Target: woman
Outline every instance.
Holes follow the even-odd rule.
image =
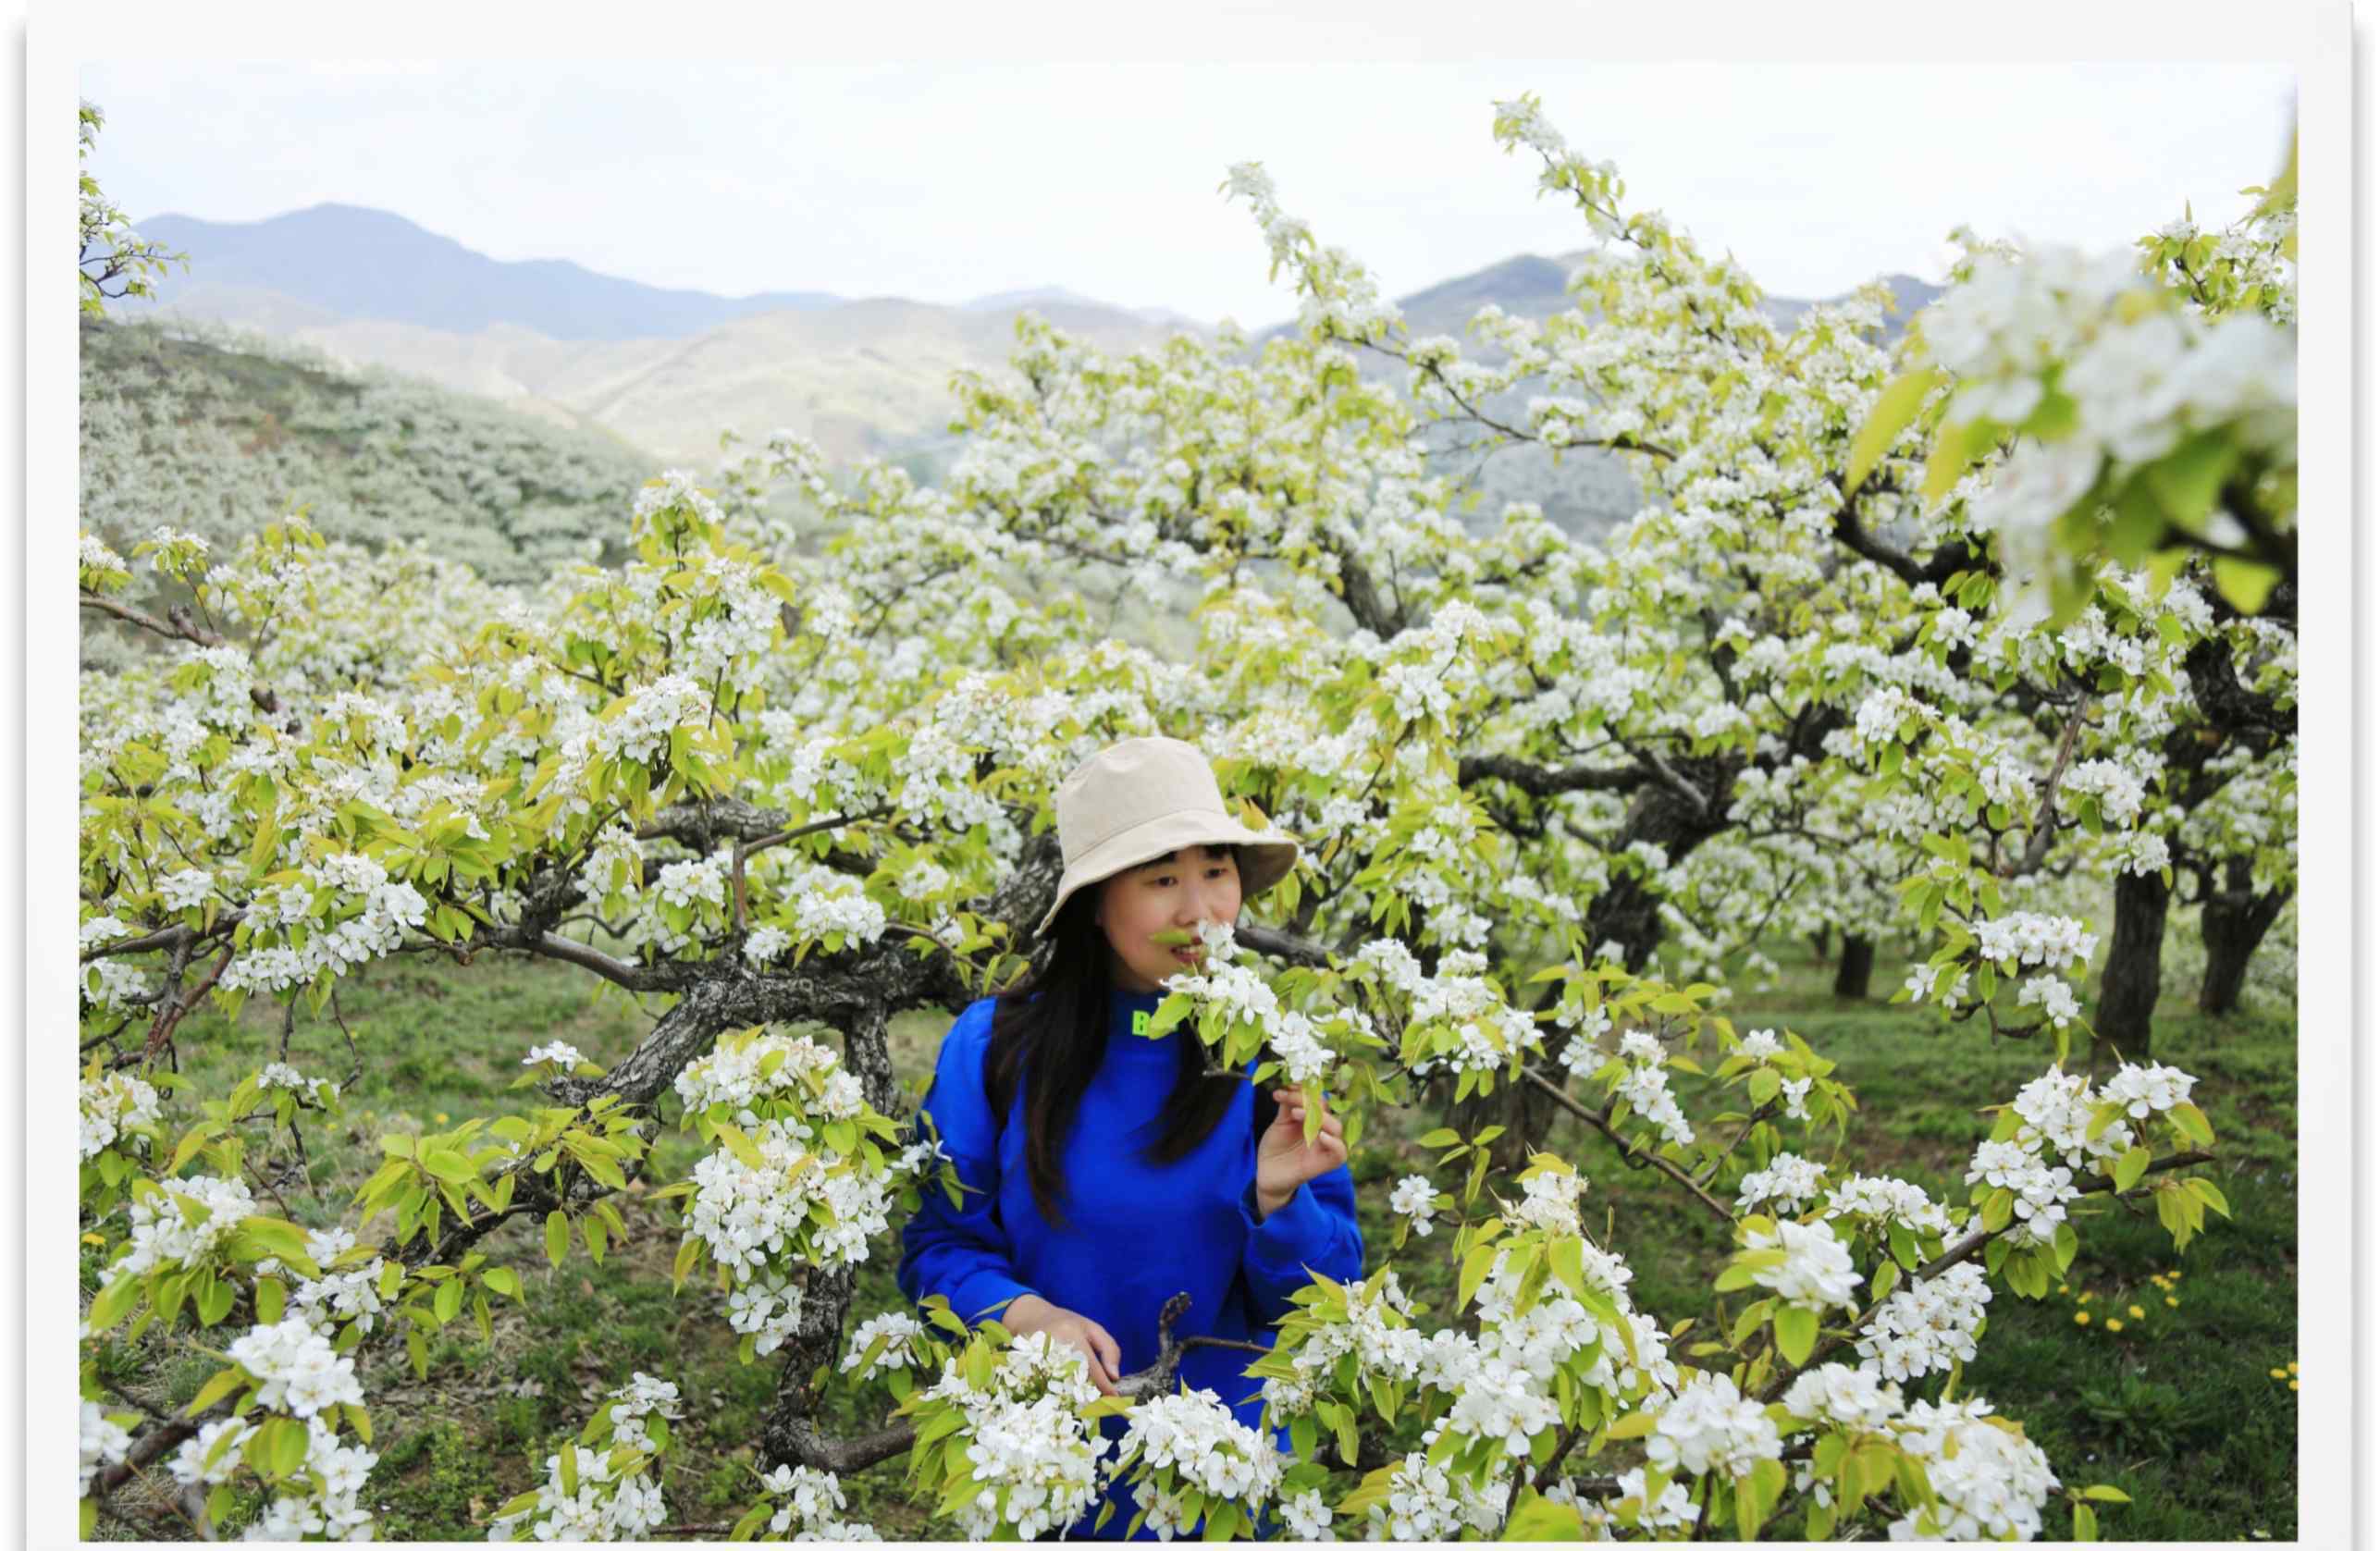
[[[1208,1071],[1205,1047],[1187,1026],[1153,1040],[1133,1030],[1163,1001],[1162,979],[1196,966],[1201,951],[1153,942],[1159,933],[1236,920],[1242,903],[1285,877],[1298,856],[1294,840],[1250,831],[1228,817],[1205,757],[1179,740],[1141,737],[1113,745],[1077,768],[1054,794],[1065,874],[1039,932],[1053,942],[1046,966],[1014,991],[968,1006],[945,1037],[924,1103],[967,1189],[961,1208],[934,1189],[905,1227],[898,1284],[913,1301],[939,1292],[969,1323],[994,1316],[1017,1335],[1039,1330],[1082,1351],[1101,1392],[1156,1359],[1159,1309],[1178,1292],[1191,1295],[1174,1333],[1272,1344],[1273,1326],[1313,1270],[1341,1281],[1362,1275],[1363,1249],[1338,1118],[1326,1114],[1310,1146],[1296,1090],[1276,1089],[1276,1113],[1261,1138],[1253,1133],[1254,1091],[1243,1074]],[[1201,1346],[1182,1354],[1178,1381],[1215,1392],[1247,1426],[1261,1423],[1260,1382],[1244,1377],[1249,1352]],[[1121,1538],[1136,1509],[1119,1482],[1107,1526],[1094,1533],[1095,1501],[1066,1538]],[[1105,1435],[1121,1438],[1126,1420],[1108,1418]]]

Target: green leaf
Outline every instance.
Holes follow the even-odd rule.
[[[1477,1246],[1468,1253],[1461,1267],[1457,1310],[1468,1308],[1496,1259],[1498,1246],[1491,1243]]]
[[[1631,1412],[1613,1422],[1606,1430],[1606,1437],[1610,1440],[1621,1441],[1643,1437],[1650,1434],[1659,1424],[1659,1412],[1638,1410]]]
[[[1583,1519],[1576,1507],[1549,1500],[1524,1485],[1519,1504],[1513,1508],[1501,1538],[1507,1541],[1530,1542],[1583,1541],[1586,1536]]]
[[[2084,1488],[2081,1495],[2084,1498],[2096,1501],[2127,1504],[2133,1500],[2123,1491],[2111,1485],[2098,1484]]]
[[[2144,477],[2174,524],[2195,533],[2201,530],[2224,483],[2238,461],[2240,449],[2227,426],[2199,432],[2144,472]]]
[[[2131,1188],[2144,1176],[2152,1159],[2146,1147],[2136,1144],[2116,1159],[2111,1166],[2111,1177],[2115,1188],[2120,1191]]]
[[[1947,378],[1939,367],[1930,366],[1904,374],[1887,385],[1881,392],[1853,444],[1843,486],[1846,493],[1855,491],[1917,416],[1929,394]]]
[[[563,1212],[558,1209],[549,1213],[545,1225],[545,1248],[550,1264],[558,1267],[567,1256],[570,1238],[569,1220]]]
[[[277,1430],[270,1445],[272,1470],[277,1477],[287,1479],[302,1467],[307,1457],[310,1442],[309,1429],[303,1423],[286,1419],[279,1419],[267,1425]]]
[[[450,1149],[434,1149],[423,1154],[419,1161],[422,1166],[438,1179],[456,1184],[476,1177],[477,1172],[464,1156]]]
[[[481,1280],[486,1286],[499,1294],[520,1299],[524,1296],[518,1274],[510,1268],[499,1266],[489,1268],[481,1274]]]
[[[1798,1367],[1807,1361],[1814,1347],[1819,1325],[1818,1312],[1799,1305],[1782,1304],[1775,1310],[1774,1325],[1779,1351],[1787,1362]]]
[[[235,1366],[218,1373],[203,1386],[182,1412],[184,1417],[196,1417],[217,1402],[250,1382],[244,1371]]]
[[[2229,557],[2217,557],[2213,563],[2214,579],[2218,593],[2240,613],[2253,616],[2262,612],[2272,590],[2280,579],[2278,569],[2259,562]]]

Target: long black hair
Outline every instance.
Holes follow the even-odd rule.
[[[1096,886],[1079,890],[1065,903],[1053,925],[1050,954],[1039,969],[997,998],[985,1061],[984,1088],[994,1115],[1007,1116],[1020,1077],[1025,1084],[1026,1171],[1043,1220],[1063,1227],[1061,1202],[1066,1191],[1061,1152],[1084,1094],[1105,1052],[1111,1028],[1112,950],[1096,919]],[[1201,1145],[1225,1115],[1244,1081],[1240,1074],[1210,1066],[1208,1049],[1187,1027],[1176,1040],[1179,1058],[1174,1086],[1161,1116],[1161,1131],[1141,1152],[1153,1164],[1175,1163]]]

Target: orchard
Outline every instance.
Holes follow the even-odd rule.
[[[570,1274],[621,1275],[631,1193],[673,1215],[672,1286],[777,1378],[733,1538],[873,1538],[845,1485],[882,1473],[968,1538],[1030,1538],[1069,1522],[1118,1473],[1165,1538],[2089,1538],[2123,1503],[1963,1381],[1999,1309],[2048,1296],[2110,1202],[2154,1214],[2179,1250],[2231,1209],[2210,1172],[2225,1145],[2152,1039],[2171,914],[2195,905],[2209,1010],[2233,1003],[2296,882],[2296,302],[2293,168],[2226,228],[2179,223],[2104,256],[1967,242],[1950,290],[1882,347],[1882,286],[1779,328],[1753,282],[1567,143],[1529,97],[1495,105],[1494,138],[1595,240],[1562,315],[1474,319],[1497,364],[1408,330],[1355,257],[1313,234],[1254,163],[1227,177],[1301,301],[1300,328],[1252,356],[1235,333],[1110,360],[1028,317],[1007,377],[956,382],[963,456],[938,489],[874,462],[843,472],[786,433],[707,478],[673,471],[623,512],[625,560],[506,587],[421,548],[327,541],[301,514],[260,511],[244,537],[83,531],[78,598],[155,647],[80,685],[83,1533],[372,1536],[373,1374],[499,1327],[544,1293],[497,1251],[523,1244]],[[1397,1254],[1443,1259],[1447,1296],[1416,1294],[1392,1267],[1309,1287],[1247,1374],[1293,1455],[1172,1379],[1182,1344],[1103,1397],[1072,1350],[940,1305],[855,1318],[854,1282],[926,1192],[958,1189],[887,1039],[896,1015],[959,1009],[1025,973],[1061,869],[1051,791],[1091,750],[1149,732],[1197,742],[1236,806],[1300,838],[1301,865],[1170,991],[1156,1018],[1343,1117],[1350,1148],[1417,1112],[1434,1163],[1388,1188]],[[341,1120],[355,1069],[302,1071],[288,1052],[341,1047],[340,988],[395,957],[560,964],[647,1018],[633,1052],[605,1066],[538,1029],[480,1111],[386,1134],[330,1223],[298,1224],[267,1168]],[[1893,1002],[1911,1025],[2029,1044],[2039,1072],[1973,1119],[1964,1190],[1939,1198],[1842,1150],[1860,1077],[1792,1028],[1743,1027],[1728,1009],[1781,939],[1833,942],[1855,994],[1888,935],[1922,944]],[[638,1538],[667,1527],[679,1384],[641,1371],[595,1401],[530,1489],[489,1508],[490,1538]],[[1449,419],[1486,443],[1617,452],[1642,483],[1643,510],[1600,542],[1570,537],[1528,506],[1473,513],[1421,432]],[[1696,1304],[1653,1307],[1555,1123],[1657,1175],[1731,1247]],[[179,1071],[194,1014],[276,1019],[283,1057],[214,1092]],[[129,1407],[102,1374],[162,1352],[203,1355],[214,1375],[170,1412]],[[1085,599],[1095,589],[1146,615],[1192,598],[1179,651],[1122,638]],[[857,1434],[822,1423],[828,1385],[862,1385],[880,1424]],[[675,1178],[649,1168],[666,1133],[700,1154]],[[167,1517],[129,1518],[136,1477]]]

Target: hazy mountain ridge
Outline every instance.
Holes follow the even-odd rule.
[[[1016,314],[1028,308],[1105,353],[1150,349],[1178,329],[1210,333],[1178,312],[1110,306],[1057,285],[993,293],[953,306],[888,298],[849,300],[820,292],[771,292],[742,299],[659,290],[552,260],[513,264],[487,259],[388,213],[331,204],[247,226],[158,219],[142,231],[191,252],[191,275],[166,287],[166,310],[300,342],[352,365],[376,365],[489,399],[569,429],[609,433],[667,462],[709,467],[725,428],[757,439],[783,426],[810,437],[837,461],[872,454],[900,461],[921,479],[940,476],[952,457],[950,376],[960,367],[997,374],[1013,350]],[[1494,523],[1508,501],[1530,500],[1574,533],[1599,533],[1640,504],[1634,478],[1618,458],[1587,449],[1566,453],[1558,467],[1542,449],[1519,446],[1465,461],[1454,469],[1482,498],[1474,522]],[[1575,305],[1565,285],[1582,254],[1519,255],[1412,292],[1397,302],[1413,336],[1451,335],[1483,361],[1500,356],[1466,334],[1482,305],[1540,320]],[[1888,278],[1900,307],[1881,333],[1889,341],[1940,289],[1896,275]],[[1402,369],[1387,355],[1360,351],[1365,375],[1402,384]],[[1788,328],[1814,302],[1770,297],[1764,310]],[[536,325],[562,305],[582,309],[569,334]],[[629,318],[680,332],[603,336]],[[524,302],[524,283],[556,277],[540,309]],[[1526,389],[1482,408],[1525,416]],[[1296,327],[1286,321],[1251,336],[1251,352]],[[267,265],[254,249],[274,232],[290,240]],[[1448,452],[1462,438],[1449,426],[1429,434],[1433,449]],[[468,329],[419,321],[427,316],[485,318]],[[458,298],[474,277],[495,289]],[[302,288],[291,292],[263,282],[275,277]],[[420,276],[404,271],[411,255],[427,267]]]
[[[178,269],[157,287],[161,301],[172,302],[192,284],[230,285],[269,291],[326,310],[340,319],[384,321],[462,333],[511,323],[561,341],[683,336],[758,313],[836,305],[843,298],[814,291],[767,292],[738,298],[654,287],[595,272],[565,260],[497,261],[387,211],[326,203],[256,222],[219,223],[177,215],[159,215],[139,225],[142,236],[191,254],[188,277]]]

